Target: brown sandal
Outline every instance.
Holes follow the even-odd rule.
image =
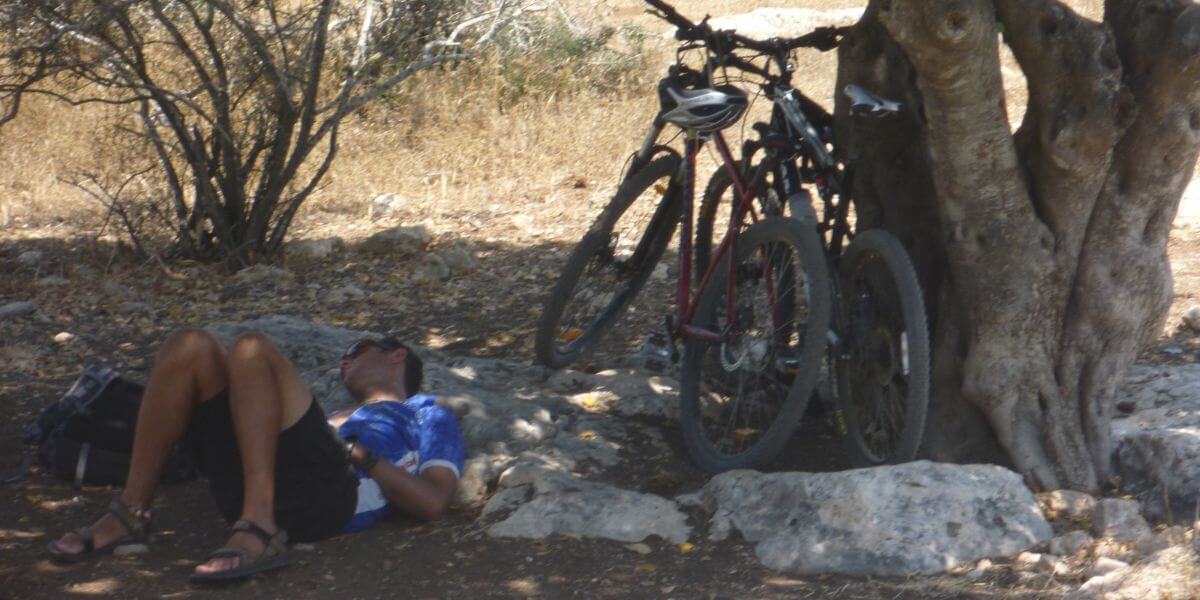
[[[147,543],[150,537],[152,517],[148,512],[146,516],[139,516],[133,513],[118,496],[109,505],[106,513],[115,517],[125,529],[125,533],[101,547],[97,548],[94,544],[94,534],[91,527],[82,527],[73,531],[82,539],[84,550],[77,552],[65,552],[58,545],[58,540],[51,540],[48,545],[48,551],[54,561],[69,563],[77,563],[112,554],[118,547],[130,545]]]
[[[287,547],[288,535],[281,529],[272,535],[254,522],[244,519],[236,522],[231,529],[235,532],[248,532],[259,538],[264,544],[263,550],[253,556],[250,551],[240,548],[223,547],[210,554],[205,561],[217,558],[235,557],[239,558],[238,566],[232,569],[206,574],[192,574],[190,580],[194,582],[208,583],[215,582],[229,582],[247,578],[256,574],[286,566],[294,560],[294,553]]]

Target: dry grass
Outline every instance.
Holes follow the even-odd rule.
[[[565,95],[537,96],[511,101],[486,68],[467,76],[431,72],[413,81],[406,101],[371,109],[344,130],[340,155],[323,188],[311,200],[298,222],[298,233],[328,223],[334,215],[357,216],[367,213],[367,199],[389,191],[411,200],[410,218],[434,220],[459,214],[485,220],[501,206],[519,210],[560,201],[553,192],[565,181],[583,179],[587,185],[586,199],[601,199],[610,190],[627,156],[635,148],[655,108],[652,82],[671,55],[672,43],[666,39],[667,26],[645,14],[641,3],[634,0],[607,0],[599,3],[576,2],[572,9],[590,23],[635,24],[652,33],[646,47],[648,59],[633,81],[604,90],[582,89]],[[93,226],[99,222],[100,208],[62,180],[106,165],[113,153],[104,128],[112,122],[113,110],[99,107],[67,107],[36,98],[28,103],[22,117],[0,132],[0,225],[44,225],[63,220]],[[764,6],[834,9],[862,6],[862,0],[755,0],[681,0],[676,7],[689,16],[730,14]],[[836,60],[833,54],[805,53],[799,57],[800,78],[808,93],[819,100],[831,98]],[[1005,49],[1009,112],[1015,125],[1019,120],[1025,101],[1024,80]],[[1102,0],[1076,0],[1069,3],[1086,16],[1099,16]]]
[[[18,221],[35,225],[61,220],[81,220],[92,223],[100,207],[65,182],[80,172],[103,166],[106,159],[104,139],[112,109],[98,106],[69,107],[45,98],[34,97],[25,101],[21,118],[0,129],[0,228]]]

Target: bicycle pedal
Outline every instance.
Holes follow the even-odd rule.
[[[799,373],[800,368],[802,361],[800,357],[796,356],[779,356],[775,358],[775,367],[776,371],[787,376],[794,376]]]
[[[661,373],[666,370],[667,366],[673,362],[671,349],[664,336],[659,333],[651,333],[644,340],[639,355],[641,366],[647,370]]]

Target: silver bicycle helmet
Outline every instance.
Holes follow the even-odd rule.
[[[748,107],[748,96],[741,90],[731,85],[685,89],[683,81],[676,77],[669,77],[664,79],[660,87],[660,99],[662,119],[684,129],[696,130],[705,134],[721,130],[738,121]]]

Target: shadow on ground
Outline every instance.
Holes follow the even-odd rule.
[[[1020,589],[982,589],[952,577],[886,581],[839,578],[789,578],[762,568],[749,546],[736,539],[717,543],[695,538],[690,549],[648,539],[649,555],[612,541],[563,538],[535,541],[491,539],[475,521],[479,506],[457,507],[445,521],[427,525],[400,518],[370,531],[301,547],[299,564],[240,586],[204,590],[185,583],[191,565],[225,541],[226,533],[201,481],[163,487],[157,513],[158,537],[147,554],[67,567],[51,564],[42,553],[51,536],[90,522],[116,491],[109,489],[77,489],[38,472],[22,483],[4,487],[0,509],[0,599],[101,595],[121,597],[449,597],[723,597],[910,598],[1022,596]],[[171,265],[172,274],[111,244],[43,238],[0,242],[0,302],[33,301],[37,312],[0,321],[0,455],[14,467],[21,452],[20,431],[42,407],[61,394],[87,362],[105,362],[136,378],[145,378],[157,344],[173,329],[219,321],[245,321],[271,314],[292,314],[323,324],[395,333],[425,345],[457,354],[530,361],[531,338],[541,301],[571,246],[546,242],[525,247],[458,239],[437,242],[463,244],[480,259],[478,268],[438,283],[416,286],[405,281],[421,257],[398,260],[350,247],[329,259],[283,262],[289,274],[272,273],[254,282],[198,265]],[[604,475],[626,488],[669,496],[697,489],[707,478],[690,464],[673,424],[649,420],[662,429],[671,451],[650,461],[636,441],[622,450],[628,470]],[[825,416],[810,413],[772,470],[836,470],[846,466]],[[604,352],[587,366],[591,371],[606,368],[606,357],[621,357],[660,321],[671,298],[671,278],[651,288]],[[336,303],[323,302],[325,292],[353,286],[365,293]],[[43,253],[37,260],[17,258],[30,250]]]

